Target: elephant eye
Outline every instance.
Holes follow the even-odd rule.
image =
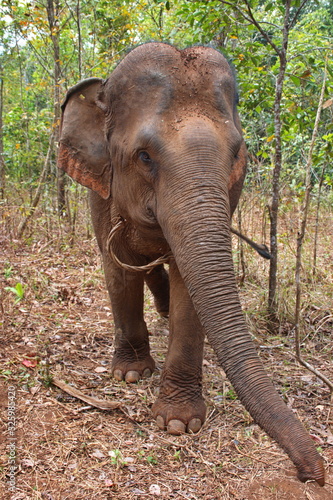
[[[148,152],[145,151],[141,151],[139,154],[139,158],[142,162],[146,163],[150,163],[152,161],[150,156],[149,156]]]

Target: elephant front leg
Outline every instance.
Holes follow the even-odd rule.
[[[150,355],[149,336],[146,324],[143,317],[143,295],[144,279],[142,273],[133,273],[120,269],[109,262],[105,269],[105,275],[111,301],[115,326],[115,350],[112,362],[112,372],[114,377],[118,380],[124,380],[129,383],[137,382],[141,378],[150,377],[155,368],[155,363],[153,359]]]
[[[177,268],[176,263],[172,260],[170,264],[169,274],[170,278],[170,331],[168,352],[161,378],[159,397],[153,405],[153,414],[159,427],[172,434],[180,434],[184,432],[197,432],[201,427],[205,419],[206,407],[202,395],[202,370],[204,333],[187,290]]]

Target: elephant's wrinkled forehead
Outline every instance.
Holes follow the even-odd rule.
[[[181,51],[165,44],[151,43],[139,47],[127,55],[123,61],[116,69],[110,78],[111,98],[115,105],[119,104],[124,112],[126,108],[133,110],[148,111],[154,109],[155,115],[170,112],[186,110],[192,112],[208,114],[216,111],[224,115],[230,113],[234,107],[236,99],[235,81],[229,65],[223,56],[215,50],[207,47],[194,47]]]

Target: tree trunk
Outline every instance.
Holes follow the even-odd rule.
[[[58,143],[61,111],[60,85],[61,75],[60,52],[59,38],[60,34],[59,28],[60,2],[59,0],[47,0],[47,12],[50,34],[53,47],[54,69],[54,131],[55,143]],[[66,207],[65,188],[66,180],[65,173],[61,170],[57,168],[57,187],[58,209],[59,214],[62,215],[66,214]]]
[[[318,193],[316,207],[315,233],[314,239],[313,262],[312,269],[313,279],[316,279],[317,265],[317,254],[318,240],[319,220],[319,216],[321,199],[322,187],[323,185],[326,168],[326,163],[324,163],[321,174],[319,182]]]
[[[22,238],[24,232],[29,221],[33,216],[36,208],[39,202],[46,179],[49,171],[52,152],[54,148],[54,141],[55,137],[54,133],[52,133],[49,140],[49,144],[47,154],[45,158],[43,169],[40,176],[37,189],[26,216],[19,224],[17,238]]]
[[[76,11],[76,19],[78,38],[78,60],[79,78],[81,81],[82,77],[82,45],[81,24],[81,14],[80,10],[81,10],[80,4],[80,0],[77,0]]]
[[[280,177],[282,166],[282,151],[281,128],[281,106],[283,87],[287,62],[287,57],[288,43],[290,24],[290,8],[291,0],[286,0],[284,20],[282,47],[278,52],[280,63],[278,78],[277,76],[274,109],[274,124],[275,146],[273,175],[271,204],[269,213],[270,219],[270,252],[272,257],[270,261],[269,278],[269,285],[268,308],[269,317],[271,324],[277,323],[277,273],[278,251],[277,236],[278,238],[278,215],[280,192]]]
[[[274,108],[274,126],[275,144],[274,163],[271,202],[269,213],[270,219],[270,252],[272,257],[270,261],[269,276],[269,286],[268,307],[269,317],[272,322],[276,322],[277,318],[277,300],[276,296],[277,280],[277,270],[278,248],[277,242],[278,228],[278,215],[280,192],[280,177],[282,166],[281,124],[281,105],[283,86],[286,67],[286,52],[280,54],[280,65],[279,74],[276,83],[276,92]]]
[[[308,0],[304,0],[291,14],[291,0],[286,0],[285,4],[284,19],[282,31],[282,42],[280,47],[271,38],[260,22],[255,18],[249,0],[244,0],[245,7],[241,7],[235,2],[224,0],[220,0],[222,4],[229,6],[247,21],[254,25],[274,51],[278,55],[280,62],[280,66],[275,89],[274,118],[274,125],[275,147],[271,202],[269,215],[271,227],[270,230],[270,251],[272,258],[270,259],[269,284],[268,311],[272,328],[277,321],[277,275],[278,253],[277,237],[278,233],[278,216],[280,189],[280,177],[282,165],[281,117],[281,108],[282,94],[287,61],[287,56],[289,32],[296,22]]]

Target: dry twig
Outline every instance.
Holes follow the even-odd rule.
[[[52,378],[52,383],[59,388],[70,395],[85,402],[91,406],[104,410],[112,410],[121,408],[121,403],[117,402],[108,401],[102,400],[86,395],[77,389],[73,387],[59,379],[55,377]]]

